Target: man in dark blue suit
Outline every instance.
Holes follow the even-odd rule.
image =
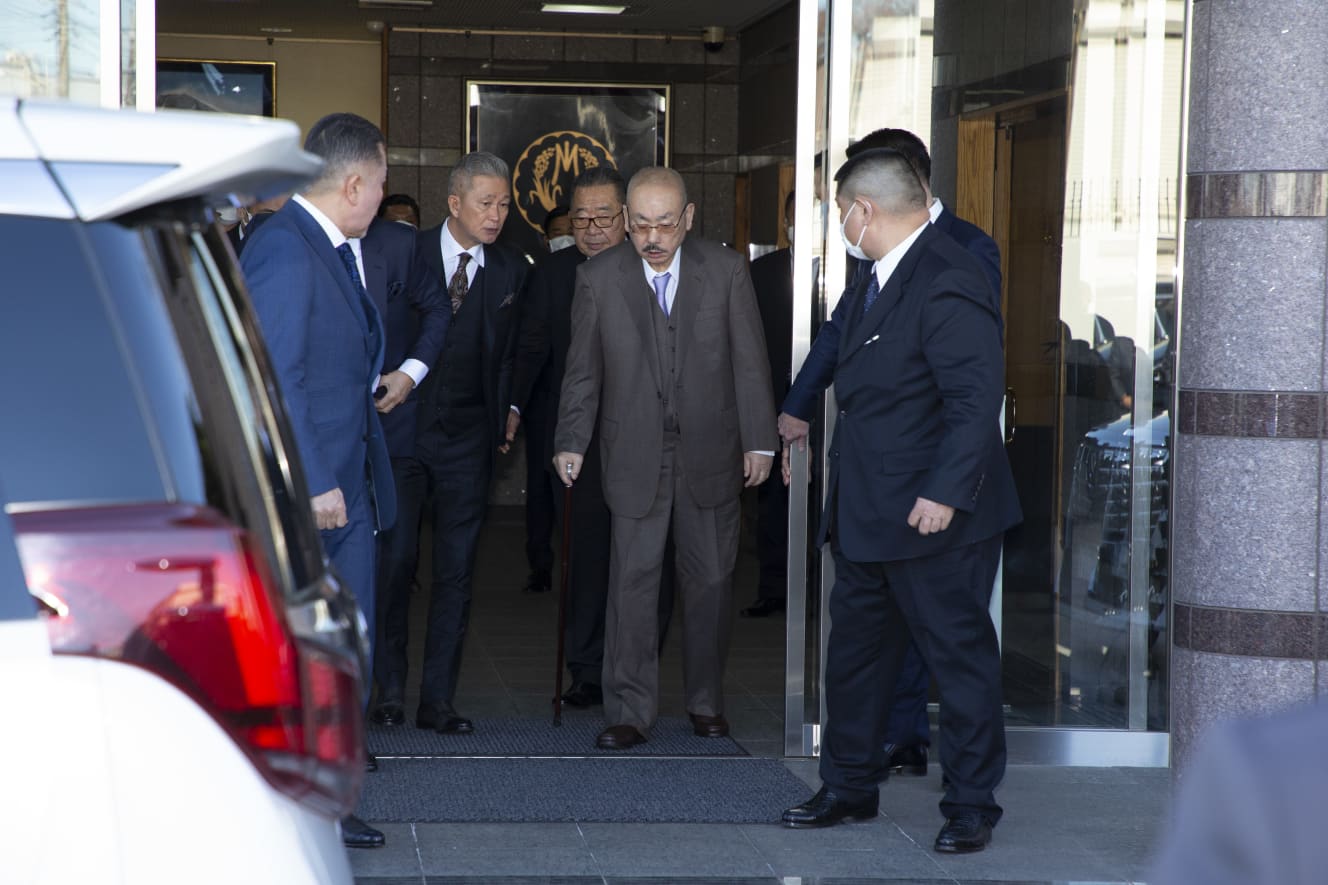
[[[998,330],[1003,333],[1000,253],[996,242],[977,226],[956,216],[930,190],[931,161],[926,147],[918,136],[904,129],[882,128],[851,144],[846,153],[850,158],[870,149],[895,149],[907,159],[923,188],[932,224],[945,232],[978,259],[990,283],[991,305],[997,316]],[[886,736],[888,772],[921,775],[927,774],[930,727],[927,705],[930,676],[915,645],[910,641],[895,688]],[[998,546],[990,554],[988,587],[993,586],[1000,561],[1000,550]],[[856,260],[856,273],[850,290],[870,273],[873,262]]]
[[[395,517],[395,496],[390,463],[373,397],[384,361],[384,328],[364,285],[365,269],[358,242],[373,219],[386,177],[385,142],[377,127],[357,115],[341,113],[322,118],[309,131],[304,147],[325,160],[323,174],[277,212],[251,237],[242,254],[242,265],[288,412],[324,546],[335,568],[354,593],[372,638],[374,617],[375,531],[390,527]],[[343,818],[343,837],[348,845],[367,848],[384,844],[384,836],[353,817]]]
[[[417,232],[407,225],[381,217],[375,219],[361,242],[369,293],[386,327],[385,366],[399,367],[383,374],[375,400],[392,465],[398,501],[410,499],[401,482],[409,470],[407,460],[414,454],[419,398],[415,391],[439,360],[452,314],[438,280],[417,250]],[[406,618],[408,606],[397,605],[389,612],[384,610],[385,599],[398,599],[403,591],[408,600],[414,574],[400,574],[401,563],[386,555],[398,530],[394,529],[380,534],[377,582],[377,622],[380,634],[404,639],[405,622],[388,625],[389,618]],[[404,655],[390,651],[384,641],[375,644],[374,677],[378,687],[378,701],[370,717],[381,725],[403,724],[405,672],[392,671],[391,662],[404,662]]]
[[[833,381],[840,408],[833,439],[821,541],[830,539],[836,567],[825,677],[827,712],[820,768],[823,787],[812,799],[783,813],[786,825],[815,828],[876,815],[887,762],[884,741],[890,698],[910,635],[939,683],[941,699],[940,737],[950,783],[940,805],[946,820],[933,847],[942,852],[981,851],[1002,811],[993,794],[1005,771],[1005,749],[998,641],[987,609],[989,589],[985,584],[991,552],[1021,516],[996,417],[1004,388],[1001,342],[989,284],[978,261],[930,221],[924,190],[906,158],[894,150],[873,150],[850,159],[836,174],[843,237],[851,255],[874,262],[873,273],[840,303],[821,330],[785,401],[778,425],[786,442],[804,447],[815,398]]]
[[[449,176],[448,217],[443,224],[419,234],[418,251],[450,301],[452,317],[441,357],[421,388],[414,453],[396,463],[401,492],[399,530],[392,533],[388,568],[402,579],[383,586],[383,672],[405,678],[410,580],[416,569],[420,519],[426,501],[432,496],[432,579],[416,726],[445,733],[473,732],[473,722],[456,712],[454,699],[468,621],[475,557],[486,510],[496,451],[507,451],[505,436],[515,338],[516,299],[524,281],[527,262],[496,243],[510,208],[510,175],[506,163],[492,154],[477,151],[464,156]]]

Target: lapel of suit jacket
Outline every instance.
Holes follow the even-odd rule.
[[[870,277],[865,278],[855,296],[852,315],[862,317],[859,323],[853,327],[846,346],[841,352],[841,362],[862,347],[884,323],[902,295],[905,286],[916,268],[921,256],[929,247],[930,241],[939,234],[929,223],[910,247],[892,273],[870,309],[863,316],[861,306]]]
[[[621,249],[622,256],[620,266],[623,281],[621,291],[628,312],[637,328],[641,341],[641,345],[647,356],[658,393],[662,386],[661,373],[652,317],[650,311],[655,308],[654,292],[646,280],[640,255],[628,241],[624,246],[614,247]]]
[[[355,289],[354,284],[341,257],[333,247],[326,233],[316,220],[302,207],[293,200],[288,202],[292,209],[297,227],[335,281],[339,291],[346,302],[352,316],[363,333],[370,331],[368,318],[365,314],[360,295]]]
[[[371,299],[385,323],[387,314],[387,268],[386,259],[376,242],[366,237],[360,241],[365,268],[366,286]]]
[[[692,336],[693,325],[706,291],[705,265],[704,256],[701,250],[685,240],[682,246],[681,264],[677,291],[671,313],[677,336],[675,374],[681,378]]]

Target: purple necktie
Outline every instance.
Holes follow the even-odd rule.
[[[671,275],[667,272],[661,274],[657,274],[653,279],[653,284],[657,298],[657,302],[660,308],[666,317],[669,315],[668,303],[666,296],[668,285]]]

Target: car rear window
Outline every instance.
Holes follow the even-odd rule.
[[[110,503],[155,500],[207,500],[197,432],[198,408],[181,354],[137,232],[112,224],[83,225],[63,220],[0,217],[0,243],[4,243],[5,284],[0,293],[0,415],[0,457],[11,504]]]

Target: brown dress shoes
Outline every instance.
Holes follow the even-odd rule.
[[[632,725],[615,725],[607,728],[599,734],[596,743],[600,749],[620,750],[627,749],[646,742],[648,738]]]
[[[688,713],[693,727],[694,734],[701,737],[709,737],[713,738],[728,737],[730,732],[729,722],[721,715],[709,716]]]

